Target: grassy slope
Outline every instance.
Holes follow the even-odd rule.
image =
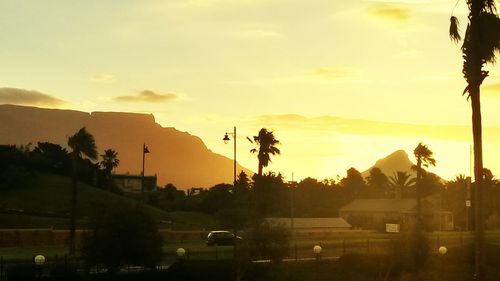
[[[48,227],[65,228],[68,224],[71,179],[56,175],[40,173],[29,181],[25,187],[19,187],[15,189],[0,192],[0,208],[3,212],[0,216],[0,228],[39,228]],[[137,202],[129,199],[79,182],[78,187],[78,213],[80,225],[84,226],[87,219],[93,215],[104,212],[109,208],[118,208],[126,204],[137,204]],[[213,224],[211,217],[202,214],[178,212],[168,213],[156,208],[147,206],[148,211],[159,221],[171,221],[173,227],[181,229],[208,228]],[[16,214],[6,214],[5,210],[13,210]],[[170,225],[160,223],[160,227],[166,227]]]

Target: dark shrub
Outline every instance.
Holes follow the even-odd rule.
[[[88,268],[98,264],[102,264],[106,266],[110,273],[115,273],[121,266],[130,264],[143,266],[151,268],[155,266],[161,258],[162,253],[161,248],[162,241],[154,220],[149,213],[139,206],[117,206],[117,209],[111,209],[107,212],[94,217],[91,223],[91,230],[84,238],[82,250],[82,255]]]

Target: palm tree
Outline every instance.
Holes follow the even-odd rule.
[[[85,127],[82,127],[77,133],[72,136],[68,138],[68,146],[72,149],[71,153],[72,157],[72,185],[71,200],[70,202],[71,206],[70,229],[70,245],[69,254],[74,256],[75,252],[75,237],[76,217],[77,195],[78,191],[77,187],[78,175],[78,162],[82,159],[83,155],[92,160],[97,159],[97,152],[94,138],[91,134],[87,132]]]
[[[475,272],[477,280],[481,281],[484,277],[483,253],[484,235],[484,228],[482,215],[483,171],[482,148],[482,127],[480,99],[480,86],[490,72],[483,70],[483,66],[488,63],[494,63],[496,58],[496,52],[500,51],[500,19],[497,14],[496,5],[494,0],[467,0],[468,10],[468,23],[463,41],[462,50],[464,62],[462,71],[467,84],[463,94],[468,94],[467,98],[471,100],[472,116],[472,125],[474,149],[474,175],[476,187],[475,206],[476,204],[475,213],[476,230],[475,241],[476,248],[475,255]],[[457,43],[462,39],[459,33],[458,20],[456,17],[452,16],[450,20],[450,38]]]
[[[410,174],[406,172],[400,171],[398,171],[393,174],[394,175],[389,177],[389,182],[390,186],[394,188],[395,197],[399,199],[401,197],[402,191],[410,188],[414,186],[415,180],[415,178],[412,178]]]
[[[117,157],[118,153],[115,150],[111,149],[106,149],[105,151],[104,149],[104,154],[101,154],[102,162],[101,160],[100,164],[103,168],[105,170],[107,178],[109,179],[111,175],[112,170],[118,166],[120,162],[118,158]]]
[[[421,202],[422,192],[422,175],[423,173],[422,166],[427,167],[430,165],[435,166],[436,162],[433,157],[433,153],[428,147],[428,146],[420,142],[414,150],[414,155],[417,162],[416,166],[417,172],[416,184],[417,190],[416,188],[417,202],[417,222],[422,226]]]
[[[263,128],[259,131],[258,135],[253,137],[253,142],[251,142],[256,144],[257,148],[251,149],[250,152],[253,153],[257,153],[258,163],[258,175],[262,176],[263,167],[267,167],[271,160],[271,155],[278,155],[282,152],[275,146],[281,143],[275,137],[273,131],[269,131],[265,128]]]

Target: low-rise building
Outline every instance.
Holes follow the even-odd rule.
[[[113,174],[112,177],[114,183],[118,188],[124,192],[131,193],[141,193],[142,189],[142,184],[144,184],[144,191],[151,191],[157,188],[157,175],[151,176],[146,176],[142,177],[141,175],[121,174]]]
[[[417,202],[415,198],[403,198],[399,199],[360,199],[350,202],[339,210],[339,215],[355,227],[366,229],[386,230],[386,224],[399,224],[401,230],[408,230],[416,222],[417,214]],[[445,211],[431,202],[431,200],[422,199],[422,219],[427,230],[453,230],[454,226],[452,212]]]
[[[280,225],[287,228],[292,229],[292,220],[293,222],[293,231],[297,233],[319,233],[334,232],[347,231],[351,229],[351,225],[342,218],[338,217],[326,218],[302,218],[278,217],[273,218],[266,218],[267,222],[273,225]]]

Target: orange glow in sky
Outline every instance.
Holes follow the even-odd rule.
[[[0,93],[0,103],[13,103],[89,111],[118,111],[152,113],[160,124],[199,136],[212,151],[232,158],[232,146],[222,143],[224,133],[238,126],[238,163],[256,171],[257,159],[248,152],[252,147],[245,137],[255,135],[261,127],[272,129],[281,143],[282,155],[274,159],[269,168],[290,178],[293,171],[297,179],[309,176],[319,178],[344,176],[347,168],[368,169],[376,160],[402,148],[410,154],[418,142],[424,142],[435,154],[438,166],[430,170],[448,179],[460,173],[469,174],[469,147],[471,143],[470,104],[461,95],[465,82],[461,75],[462,59],[459,47],[448,39],[448,18],[456,3],[448,0],[343,1],[337,0],[222,0],[88,1],[76,2],[30,0],[1,2],[0,33],[1,49],[0,88],[16,89],[31,93],[30,99],[11,100]],[[500,174],[500,74],[497,66],[486,66],[490,73],[483,86],[484,166]],[[465,23],[465,3],[459,2],[453,13]]]

